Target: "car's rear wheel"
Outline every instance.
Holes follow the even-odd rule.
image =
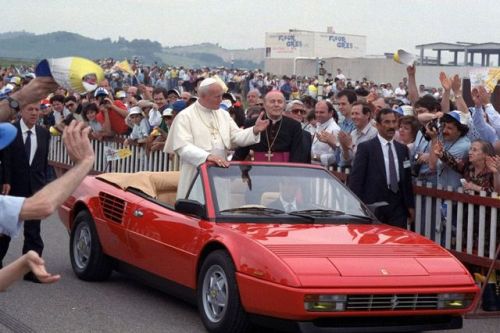
[[[239,293],[236,281],[234,265],[228,253],[222,250],[216,250],[208,255],[201,267],[200,273],[198,277],[197,292],[197,298],[198,306],[203,323],[209,332],[223,333],[228,332],[243,332],[247,331],[249,324],[248,316],[241,304]]]
[[[75,218],[70,239],[70,258],[73,270],[80,280],[95,281],[104,280],[108,278],[112,272],[112,262],[111,258],[103,253],[102,248],[97,233],[93,219],[88,211],[80,211]]]

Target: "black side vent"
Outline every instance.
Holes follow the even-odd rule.
[[[104,192],[100,192],[99,197],[100,203],[103,211],[103,215],[108,219],[114,222],[118,223],[122,223],[122,220],[125,207],[125,202],[124,200]]]

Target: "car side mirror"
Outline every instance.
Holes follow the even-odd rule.
[[[178,199],[175,203],[175,210],[180,213],[183,213],[189,215],[193,215],[201,218],[205,218],[205,205],[204,205],[199,202],[195,200],[183,199]]]
[[[365,205],[369,208],[372,213],[376,213],[375,212],[378,208],[388,206],[389,204],[387,202],[383,201],[379,202],[377,202],[370,204]]]

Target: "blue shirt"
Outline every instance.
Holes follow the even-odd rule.
[[[416,137],[413,148],[410,153],[410,159],[413,166],[416,162],[415,157],[418,153],[420,155],[426,153],[430,153],[431,143],[427,141],[422,133],[422,131],[418,131]],[[437,177],[435,172],[431,172],[430,168],[428,163],[423,163],[420,167],[419,174],[416,180],[420,180],[424,182],[431,182],[434,186],[437,185]]]
[[[351,133],[352,131],[356,129],[354,122],[353,123],[352,119],[348,119],[344,118],[339,124],[340,129],[345,132],[347,133]]]
[[[495,129],[485,121],[483,108],[470,107],[469,110],[471,114],[471,121],[469,124],[469,130],[467,136],[471,142],[477,139],[480,139],[494,144],[497,139],[497,135]]]
[[[454,190],[462,186],[460,179],[463,178],[463,174],[458,173],[452,169],[440,160],[438,160],[437,165],[437,170],[438,184],[442,185],[446,190],[447,186],[452,186]],[[465,135],[454,141],[443,141],[444,150],[451,154],[451,155],[457,159],[463,159],[468,153],[470,146],[470,141]]]
[[[17,235],[22,225],[21,221],[19,218],[20,212],[25,199],[24,197],[17,197],[5,195],[0,195],[0,233],[13,237]]]

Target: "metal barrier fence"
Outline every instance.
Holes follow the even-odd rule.
[[[91,140],[94,151],[96,156],[93,171],[94,173],[113,172],[118,172],[129,173],[141,171],[172,171],[179,170],[179,163],[178,158],[174,155],[167,154],[162,151],[147,152],[144,146],[133,145],[128,148],[133,152],[130,157],[125,158],[108,162],[105,152],[109,148],[116,150],[124,148],[121,140],[117,140]],[[49,163],[57,168],[64,169],[68,169],[71,163],[61,137],[52,137],[50,145],[49,158]]]
[[[495,259],[495,250],[499,243],[499,230],[498,211],[500,207],[500,198],[496,192],[488,196],[484,192],[479,195],[471,195],[464,193],[462,188],[455,192],[450,189],[433,188],[431,184],[418,183],[413,186],[416,199],[415,210],[415,231],[440,244],[451,251],[463,262],[485,267],[489,267]],[[131,146],[132,156],[107,163],[105,154],[106,146],[115,149],[123,148],[122,139],[106,141],[91,140],[96,156],[94,173],[111,172],[166,171],[179,170],[179,161],[177,156],[167,154],[162,151],[147,152],[143,146]],[[53,137],[51,141],[51,147],[49,155],[49,163],[59,169],[68,169],[71,163],[64,146],[61,137]],[[330,169],[331,172],[346,183],[350,170]],[[494,266],[500,270],[500,262]]]

